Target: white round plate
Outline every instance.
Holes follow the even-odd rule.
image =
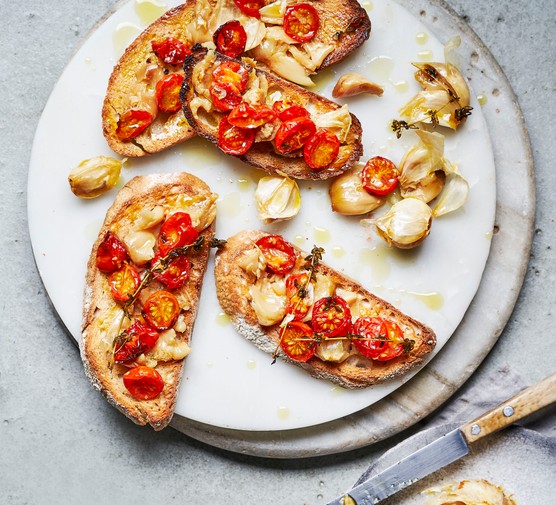
[[[279,233],[308,251],[314,243],[325,248],[325,262],[340,270],[412,316],[433,328],[439,340],[433,356],[442,348],[462,320],[480,282],[490,248],[495,212],[495,171],[489,134],[479,105],[472,90],[473,113],[456,133],[441,129],[446,136],[445,156],[458,167],[470,185],[469,199],[461,210],[435,220],[429,237],[419,249],[404,252],[391,249],[371,231],[359,225],[359,218],[347,218],[331,213],[327,182],[302,182],[302,211],[292,222],[265,226],[258,218],[252,196],[258,179],[264,174],[220,153],[214,146],[198,138],[152,157],[128,161],[123,171],[122,183],[137,175],[159,172],[187,171],[204,179],[218,195],[217,237],[223,239],[245,228],[259,228]],[[29,228],[38,269],[57,313],[76,340],[80,338],[81,306],[87,258],[105,215],[115,196],[114,190],[95,200],[80,200],[71,193],[67,179],[70,170],[86,158],[112,154],[102,135],[100,112],[109,75],[120,54],[123,33],[136,33],[132,26],[142,24],[134,2],[128,2],[102,23],[73,57],[54,89],[45,108],[36,133],[29,172],[28,193]],[[282,362],[271,365],[271,357],[262,353],[237,334],[222,313],[216,299],[211,261],[207,272],[193,337],[193,351],[187,360],[175,414],[210,426],[251,431],[285,430],[311,426],[341,418],[377,402],[406,382],[415,372],[395,381],[358,391],[348,391],[312,378],[298,368]],[[353,70],[384,86],[384,96],[362,96],[344,100],[363,124],[364,161],[375,155],[387,156],[398,164],[406,150],[418,140],[413,131],[405,132],[399,141],[389,129],[390,120],[400,117],[398,111],[420,88],[413,78],[412,61],[444,61],[443,46],[423,24],[393,1],[376,2],[367,6],[374,26],[370,40],[346,61],[318,75],[317,91],[328,97],[338,77]]]

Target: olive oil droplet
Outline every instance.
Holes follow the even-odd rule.
[[[221,326],[225,326],[231,323],[228,315],[226,313],[222,312],[221,312],[217,315],[216,320],[217,324]]]
[[[296,246],[303,249],[306,245],[306,242],[305,237],[301,235],[298,235],[294,237],[293,241]]]
[[[252,370],[256,368],[256,361],[254,360],[248,360],[247,363],[247,368]]]
[[[278,408],[277,415],[279,419],[285,420],[289,418],[290,414],[289,408],[282,406]]]
[[[252,182],[250,179],[246,178],[242,178],[237,180],[238,190],[244,192],[248,192],[251,188]]]
[[[121,22],[116,28],[112,38],[113,42],[114,50],[117,57],[121,56],[131,41],[135,39],[139,34],[142,31],[140,27],[128,22]]]
[[[332,255],[337,258],[340,258],[344,256],[345,254],[345,250],[340,246],[336,246],[332,248]]]
[[[363,0],[362,5],[361,3],[362,7],[368,11],[372,11],[374,7],[372,0]]]
[[[429,62],[432,61],[433,55],[433,54],[432,50],[425,50],[417,52],[418,59],[425,62]]]
[[[144,25],[149,25],[161,16],[167,10],[167,6],[163,3],[156,0],[135,0],[135,10],[141,21]]]
[[[315,240],[317,243],[324,244],[328,243],[331,237],[330,235],[330,231],[324,228],[316,227],[314,227],[314,236]]]
[[[375,247],[373,248],[363,248],[359,254],[359,258],[362,263],[371,267],[372,269],[372,275],[375,280],[384,280],[390,275],[390,266],[388,260],[388,250],[384,247]]]
[[[405,81],[401,80],[403,81],[397,81],[393,83],[393,86],[396,91],[402,93],[406,92],[409,88],[409,84]]]
[[[441,294],[435,292],[425,293],[421,293],[408,291],[408,293],[414,296],[421,301],[428,307],[432,310],[437,310],[441,309],[444,304],[444,300]]]
[[[481,94],[477,96],[478,103],[482,106],[486,104],[488,100],[488,97],[485,95]]]
[[[219,212],[229,218],[232,217],[236,217],[240,214],[241,210],[241,199],[239,193],[233,192],[222,197],[217,200],[217,205]]]
[[[392,72],[394,64],[392,58],[385,56],[378,56],[371,59],[368,66],[369,70],[376,79],[386,81],[390,76]]]
[[[418,44],[423,45],[429,40],[429,37],[427,33],[423,32],[419,32],[416,36],[416,40]]]

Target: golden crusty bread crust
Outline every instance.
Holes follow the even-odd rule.
[[[145,76],[138,78],[138,73],[146,73],[148,65],[158,65],[162,71],[166,70],[175,73],[183,74],[183,70],[180,66],[166,65],[153,53],[151,41],[171,37],[190,45],[185,36],[185,28],[191,21],[194,15],[195,0],[188,0],[183,4],[170,10],[143,31],[126,50],[114,68],[109,80],[102,111],[102,123],[104,135],[111,149],[122,156],[138,157],[158,152],[189,139],[196,135],[185,119],[181,110],[172,114],[159,113],[151,125],[141,134],[130,141],[121,141],[116,134],[119,116],[133,106],[138,101],[137,97],[147,94],[154,96],[154,88],[157,83]]]
[[[129,368],[115,363],[111,371],[109,366],[114,334],[106,329],[107,321],[116,321],[114,328],[118,329],[119,307],[110,295],[107,275],[100,272],[96,265],[96,252],[106,232],[111,231],[119,236],[131,228],[134,218],[141,209],[164,205],[170,197],[212,195],[209,187],[197,177],[184,173],[136,176],[122,188],[107,213],[105,221],[95,242],[88,262],[85,286],[82,326],[81,354],[86,374],[95,388],[103,394],[111,404],[139,425],[150,424],[156,431],[164,428],[172,418],[182,372],[184,360],[159,362],[156,368],[166,383],[163,391],[156,399],[141,401],[134,399],[123,385],[122,376]],[[214,236],[214,221],[199,234],[206,239],[200,250],[190,254],[192,266],[190,276],[185,286],[175,291],[176,296],[189,298],[189,307],[182,314],[186,330],[176,335],[179,341],[190,342],[204,275],[208,261],[211,240]]]
[[[215,65],[225,61],[234,61],[243,66],[250,72],[262,77],[268,84],[268,90],[279,90],[284,101],[289,100],[312,111],[322,114],[340,109],[340,105],[324,97],[311,92],[304,88],[287,81],[271,73],[253,67],[244,61],[234,60],[218,53],[196,46],[184,64],[185,78],[181,94],[185,116],[197,134],[216,144],[218,140],[218,123],[224,115],[216,110],[209,112],[203,111],[203,121],[192,108],[192,100],[207,99],[197,93],[194,79],[200,74],[208,84],[211,72],[199,70],[215,57]],[[247,163],[271,174],[284,174],[297,179],[324,180],[336,176],[354,166],[363,153],[362,140],[362,128],[358,119],[351,112],[351,125],[335,161],[322,170],[312,170],[302,157],[285,156],[276,152],[271,142],[265,141],[254,143],[245,154],[237,157]],[[249,83],[245,93],[250,92]]]
[[[316,271],[331,278],[342,288],[359,294],[376,306],[381,316],[393,320],[403,328],[408,326],[414,333],[415,345],[410,354],[404,354],[392,360],[383,362],[367,360],[364,358],[352,360],[348,359],[340,363],[324,361],[315,356],[304,364],[290,359],[280,349],[278,356],[303,368],[316,378],[329,380],[345,388],[362,388],[400,376],[423,361],[424,357],[432,351],[436,343],[436,337],[433,331],[423,324],[404,314],[387,302],[369,292],[357,283],[320,262]],[[258,239],[269,234],[261,231],[247,230],[228,238],[226,245],[217,252],[215,266],[215,275],[217,296],[221,306],[239,333],[264,351],[272,354],[278,346],[280,333],[279,323],[269,326],[261,326],[258,322],[256,314],[250,304],[249,290],[254,278],[239,265],[239,259],[245,251],[252,248]],[[307,255],[294,246],[302,258]]]

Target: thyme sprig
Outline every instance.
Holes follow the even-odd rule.
[[[114,357],[117,352],[120,351],[131,338],[127,330],[122,331],[122,326],[125,319],[131,320],[132,316],[133,308],[142,290],[148,286],[158,274],[163,272],[170,264],[174,260],[180,256],[184,256],[191,250],[198,252],[202,247],[205,241],[205,236],[199,236],[194,243],[173,249],[164,256],[158,259],[150,268],[146,268],[143,276],[139,285],[135,290],[122,305],[123,313],[119,325],[117,334],[112,343],[112,350],[108,368],[112,369],[114,362]]]
[[[324,248],[314,245],[309,255],[304,258],[304,262],[303,269],[307,270],[308,274],[306,280],[298,288],[297,295],[298,299],[291,313],[286,316],[281,323],[278,343],[273,354],[273,359],[271,364],[275,363],[277,359],[277,354],[280,348],[286,328],[293,319],[293,314],[297,309],[302,301],[307,296],[309,286],[312,281],[316,282],[316,268],[322,260],[324,252]]]

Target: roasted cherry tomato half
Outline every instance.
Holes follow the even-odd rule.
[[[191,267],[189,259],[182,255],[170,260],[170,263],[163,270],[160,265],[157,267],[158,258],[156,256],[151,262],[155,279],[164,284],[168,289],[178,289],[185,285],[185,284],[189,278]]]
[[[97,248],[96,263],[97,268],[103,272],[110,273],[120,268],[129,257],[125,246],[117,237],[114,233],[109,231],[105,233],[102,241]]]
[[[297,256],[294,248],[279,235],[266,235],[258,240],[256,244],[261,251],[266,261],[266,268],[269,272],[282,275],[289,273],[294,268]]]
[[[247,69],[235,61],[225,61],[216,67],[212,72],[213,82],[216,84],[223,85],[228,84],[231,86],[235,93],[241,94],[245,90],[249,77],[249,73]]]
[[[382,318],[374,317],[360,317],[355,322],[353,326],[353,331],[354,337],[352,341],[359,353],[365,357],[371,359],[376,359],[383,351],[387,344],[386,340],[388,337],[386,327]]]
[[[288,324],[282,332],[280,346],[286,355],[292,359],[299,362],[306,362],[315,354],[316,348],[316,340],[314,339],[312,329],[306,324],[299,321],[293,321]]]
[[[190,215],[184,212],[176,212],[168,217],[161,226],[157,242],[158,254],[163,257],[167,255],[171,250],[194,243],[198,236],[198,231],[193,227]]]
[[[121,268],[111,273],[109,277],[109,281],[110,291],[114,299],[121,302],[126,302],[132,297],[141,283],[141,279],[139,273],[135,267],[129,263],[125,262]]]
[[[154,116],[148,111],[137,109],[131,109],[120,115],[117,125],[116,136],[122,141],[126,141],[136,137],[148,128],[154,119]]]
[[[150,400],[155,398],[161,393],[164,388],[164,382],[162,377],[158,371],[146,366],[139,366],[132,368],[124,374],[123,379],[124,385],[131,395],[138,400]]]
[[[310,114],[307,109],[299,105],[295,104],[291,104],[282,101],[278,101],[273,104],[273,109],[278,117],[282,121],[287,121],[291,119],[296,119],[302,117],[310,118]]]
[[[154,347],[159,337],[159,332],[137,319],[122,335],[115,347],[114,352],[114,361],[117,363],[125,363],[135,359],[141,355]]]
[[[191,54],[190,48],[186,44],[175,38],[170,37],[160,40],[154,40],[151,42],[151,46],[154,52],[164,63],[172,65],[183,65],[184,62],[187,56]]]
[[[337,136],[333,133],[325,129],[321,129],[316,132],[307,142],[304,147],[303,153],[305,162],[314,170],[321,170],[325,168],[335,161],[338,155],[340,147],[340,142]]]
[[[155,94],[158,107],[162,112],[173,113],[181,110],[180,91],[184,78],[185,77],[179,74],[169,74],[157,82]]]
[[[398,171],[394,163],[388,159],[379,156],[375,156],[369,160],[361,172],[362,184],[365,190],[370,193],[380,196],[386,195],[393,191],[398,186]]]
[[[143,306],[143,314],[146,321],[154,328],[160,331],[166,330],[172,327],[175,323],[179,315],[180,309],[178,300],[173,294],[164,290],[155,292],[147,298]]]
[[[231,20],[220,26],[215,32],[213,36],[213,40],[217,51],[231,58],[237,58],[240,54],[244,52],[247,40],[247,36],[245,30],[239,21],[235,20]]]
[[[342,298],[338,296],[331,296],[322,298],[316,301],[313,307],[312,320],[312,327],[314,332],[321,334],[325,337],[345,336],[351,328],[351,313],[347,302]]]
[[[236,91],[233,85],[226,83],[221,84],[214,82],[209,86],[209,91],[213,104],[218,111],[225,112],[231,110],[242,102],[242,95]]]
[[[240,128],[231,124],[225,116],[220,120],[217,145],[225,153],[238,156],[246,153],[253,143],[255,138],[255,134],[254,130]]]
[[[353,327],[353,332],[356,336],[353,340],[353,344],[362,355],[370,359],[381,361],[388,361],[398,356],[404,352],[404,336],[400,327],[392,321],[386,319],[373,317],[364,317],[356,320]]]
[[[307,315],[313,303],[314,297],[314,291],[312,283],[308,281],[308,273],[301,273],[299,274],[291,274],[286,280],[286,296],[288,300],[286,307],[286,313],[293,314],[295,320],[302,321]]]
[[[255,129],[275,119],[275,114],[271,108],[263,105],[251,105],[245,102],[243,102],[232,109],[227,117],[229,123],[240,128]]]
[[[316,131],[316,127],[312,120],[308,118],[297,118],[283,122],[278,129],[275,138],[275,145],[278,152],[283,154],[287,154],[301,148]]]
[[[285,33],[290,37],[297,41],[302,43],[310,41],[315,35],[319,26],[319,15],[317,11],[312,5],[305,3],[299,4],[287,7],[285,11],[283,25]]]
[[[234,2],[239,9],[245,14],[252,17],[260,18],[259,10],[264,6],[264,0],[234,0]]]

